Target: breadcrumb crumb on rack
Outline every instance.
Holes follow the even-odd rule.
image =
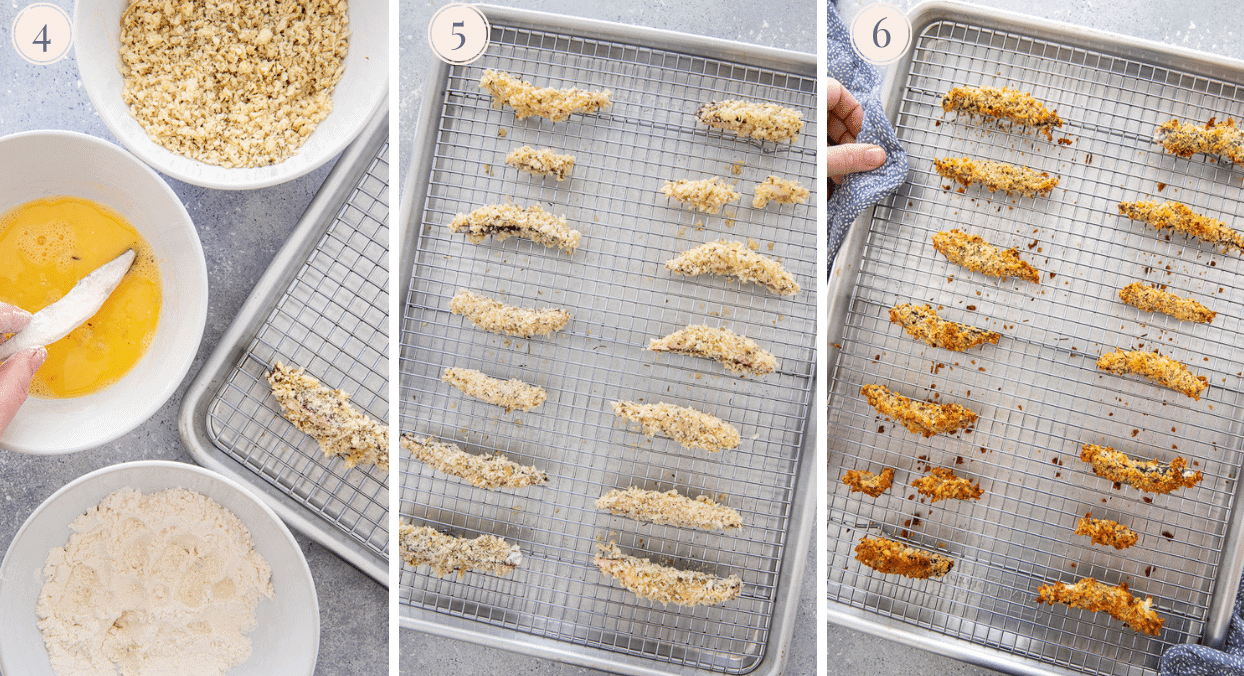
[[[733,277],[744,283],[751,282],[761,285],[780,295],[792,295],[800,292],[800,287],[793,277],[779,262],[752,251],[743,242],[723,240],[704,244],[683,253],[665,263],[665,269],[690,276],[697,276],[704,273]]]
[[[532,205],[525,209],[513,204],[497,204],[480,207],[467,214],[457,214],[449,226],[452,233],[466,230],[468,239],[474,244],[480,244],[486,236],[493,235],[502,241],[511,237],[525,238],[547,247],[559,249],[568,254],[573,253],[581,241],[581,233],[568,227],[566,217],[555,216],[538,205]]]
[[[488,69],[480,78],[480,86],[493,97],[492,108],[501,109],[503,105],[511,105],[518,120],[535,115],[555,122],[565,120],[572,114],[584,114],[595,113],[609,106],[612,91],[585,91],[574,87],[567,89],[539,88],[509,74]]]
[[[642,425],[643,433],[650,436],[661,435],[673,439],[685,448],[699,448],[714,452],[737,447],[741,438],[738,430],[728,423],[716,417],[689,407],[681,407],[662,402],[657,404],[639,404],[629,401],[614,401],[611,406],[615,415]]]
[[[849,487],[851,492],[861,492],[875,498],[885,493],[892,485],[892,479],[896,470],[892,468],[886,468],[879,474],[858,470],[848,470],[842,478],[842,482]]]
[[[567,179],[575,163],[575,157],[571,155],[559,155],[548,149],[535,149],[526,145],[507,153],[506,163],[519,171],[539,175],[553,175],[559,182]]]
[[[713,214],[719,213],[725,204],[738,200],[741,195],[736,191],[720,177],[713,177],[708,179],[694,180],[683,179],[676,181],[667,181],[660,190],[665,196],[688,204],[695,209],[701,212]]]
[[[1187,470],[1187,460],[1182,457],[1177,457],[1169,463],[1133,460],[1123,453],[1113,448],[1090,444],[1085,444],[1080,455],[1081,460],[1091,465],[1095,474],[1110,481],[1127,484],[1141,491],[1165,494],[1183,488],[1192,488],[1203,479],[1201,471]]]
[[[973,500],[978,500],[983,493],[978,481],[974,486],[969,479],[962,477],[957,477],[953,470],[935,466],[931,471],[931,475],[923,477],[912,482],[913,487],[922,495],[930,498],[933,503],[946,499]]]
[[[465,316],[480,328],[490,332],[525,338],[538,335],[543,336],[563,329],[572,316],[563,309],[549,309],[534,310],[507,305],[495,300],[460,288],[451,300],[450,309],[452,313]]]
[[[734,333],[728,329],[710,327],[706,325],[691,325],[664,337],[652,340],[646,349],[655,352],[666,352],[706,358],[715,360],[732,372],[759,376],[771,373],[777,369],[778,363],[774,355],[767,351],[760,349],[757,343],[749,338]]]
[[[940,319],[936,311],[927,304],[918,307],[908,303],[902,303],[889,310],[890,321],[901,325],[911,337],[932,346],[955,351],[962,351],[976,347],[985,343],[997,344],[1001,336],[998,332],[990,331],[955,322]]]
[[[520,488],[548,484],[548,475],[534,466],[524,466],[509,460],[502,454],[488,454],[480,455],[468,453],[453,444],[441,441],[430,436],[418,438],[409,433],[403,433],[399,439],[399,444],[415,458],[441,472],[464,479],[472,485],[490,490],[501,488]]]
[[[1160,312],[1184,321],[1199,323],[1211,323],[1217,314],[1194,299],[1181,297],[1156,287],[1143,285],[1138,282],[1133,282],[1120,290],[1120,296],[1122,301],[1143,311],[1152,312]]]
[[[1215,245],[1244,252],[1244,235],[1227,226],[1224,222],[1196,213],[1187,206],[1179,202],[1167,201],[1159,205],[1155,202],[1124,202],[1119,203],[1119,212],[1131,219],[1146,222],[1157,230],[1170,229]]]
[[[704,104],[697,110],[696,117],[703,123],[710,127],[730,131],[738,135],[764,141],[791,142],[798,136],[803,127],[801,112],[774,104],[739,100],[723,100]]]
[[[701,495],[694,499],[681,495],[675,489],[664,492],[645,490],[633,486],[623,490],[616,488],[595,501],[596,508],[639,521],[657,524],[711,531],[743,528],[742,519],[737,511],[729,507],[715,502],[707,496]]]
[[[1193,376],[1184,364],[1168,357],[1145,351],[1117,351],[1100,356],[1096,368],[1119,375],[1134,374],[1141,375],[1156,383],[1199,401],[1201,392],[1209,387],[1206,376]]]
[[[467,395],[480,399],[491,404],[504,407],[507,413],[516,408],[529,412],[543,403],[547,398],[547,392],[541,387],[528,384],[518,379],[502,380],[490,377],[477,370],[458,368],[447,368],[443,374],[442,381],[449,383]]]
[[[1052,129],[1061,127],[1063,122],[1056,112],[1048,109],[1030,94],[1007,87],[999,88],[983,86],[978,88],[968,87],[954,87],[944,95],[941,104],[944,112],[958,111],[973,116],[992,117],[1035,129],[1043,134],[1048,140],[1052,140]]]
[[[936,170],[941,176],[958,182],[967,187],[979,182],[990,192],[1005,191],[1008,195],[1019,194],[1027,197],[1046,196],[1059,184],[1058,176],[1050,176],[1048,172],[1038,172],[1026,166],[1018,166],[991,160],[976,160],[966,157],[960,158],[938,158],[934,160]]]
[[[1244,164],[1244,131],[1238,128],[1234,119],[1229,119],[1225,122],[1215,124],[1212,118],[1205,126],[1181,122],[1176,118],[1162,124],[1155,131],[1154,140],[1164,147],[1165,151],[1186,158],[1198,153],[1218,155],[1236,164]]]
[[[927,438],[940,433],[951,434],[975,421],[977,414],[957,404],[936,404],[920,401],[915,401],[894,392],[882,385],[867,384],[862,387],[861,392],[878,412],[896,419],[908,430]]]
[[[1028,263],[1020,259],[1016,248],[1002,250],[988,243],[977,235],[969,235],[957,229],[935,233],[932,238],[934,248],[954,263],[985,275],[1002,278],[1016,277],[1035,284],[1039,283],[1039,271]]]
[[[770,174],[763,183],[757,184],[754,190],[753,208],[760,209],[765,208],[770,201],[781,204],[806,204],[811,192],[794,180],[780,178]]]
[[[647,559],[623,554],[614,541],[606,545],[597,545],[600,551],[594,558],[594,563],[603,573],[616,579],[627,589],[641,597],[665,604],[673,603],[680,606],[717,605],[735,599],[742,592],[742,580],[736,575],[724,578],[701,572],[681,570],[656,564]]]
[[[1164,622],[1153,609],[1152,595],[1143,601],[1133,596],[1124,585],[1110,586],[1091,578],[1084,578],[1074,584],[1064,583],[1042,585],[1038,590],[1037,603],[1058,603],[1095,612],[1105,612],[1134,630],[1149,635],[1158,635]]]
[[[402,558],[412,568],[423,565],[430,566],[438,577],[457,571],[460,580],[469,571],[491,573],[498,576],[509,574],[522,564],[523,557],[520,548],[496,536],[485,534],[472,539],[456,537],[442,533],[428,526],[417,527],[403,523],[399,529],[399,547]]]
[[[1089,512],[1078,520],[1075,534],[1089,536],[1094,544],[1113,547],[1119,551],[1135,545],[1140,537],[1128,527],[1111,520],[1091,518],[1093,513]]]
[[[345,392],[326,387],[315,378],[306,374],[302,368],[290,367],[278,361],[266,376],[275,399],[280,404],[284,417],[298,429],[316,440],[326,457],[341,457],[349,469],[360,463],[375,463],[381,470],[388,471],[389,430],[387,425],[377,422],[351,405]]]
[[[917,549],[886,538],[864,536],[855,549],[855,559],[863,564],[884,574],[895,574],[914,579],[938,578],[947,574],[954,566],[953,560],[941,554]]]

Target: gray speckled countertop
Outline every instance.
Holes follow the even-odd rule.
[[[690,0],[675,3],[668,0],[646,0],[624,3],[601,0],[492,0],[492,4],[515,6],[542,11],[685,32],[815,54],[818,40],[816,4],[811,2],[755,3],[723,3],[710,0]],[[400,631],[399,654],[402,674],[448,673],[463,676],[499,674],[540,674],[544,676],[590,676],[604,672],[539,659],[408,630]],[[426,44],[427,25],[436,9],[447,3],[443,0],[416,0],[400,4],[398,114],[401,131],[399,171],[403,188],[413,142],[414,126],[423,95],[423,76],[434,58]],[[788,651],[785,674],[802,675],[816,674],[815,550],[812,546],[807,557],[792,641]]]
[[[26,518],[42,501],[66,483],[93,470],[116,463],[144,459],[159,459],[194,463],[182,446],[177,426],[177,417],[183,393],[294,226],[331,169],[331,164],[283,186],[243,192],[227,192],[196,187],[165,177],[175,193],[182,199],[199,232],[206,259],[210,293],[205,333],[187,377],[172,397],[148,421],[113,443],[66,456],[33,457],[0,450],[0,547],[5,549]],[[387,590],[328,550],[295,532],[315,581],[320,604],[321,640],[316,674],[336,676],[387,674]],[[94,110],[81,83],[73,54],[50,66],[31,66],[17,55],[8,37],[16,12],[29,3],[17,0],[0,4],[0,24],[5,38],[0,43],[0,135],[39,129],[73,130],[116,142]],[[60,0],[56,3],[72,14],[73,2]]]

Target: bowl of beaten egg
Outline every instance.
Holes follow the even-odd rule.
[[[132,247],[136,251],[136,262],[99,312],[70,335],[48,347],[49,354],[32,387],[32,393],[0,438],[0,449],[37,454],[67,453],[95,447],[120,437],[148,419],[177,389],[193,361],[205,327],[208,293],[205,261],[196,229],[180,200],[156,173],[119,147],[88,135],[59,131],[36,131],[0,138],[0,299],[34,313],[58,299],[83,276]]]

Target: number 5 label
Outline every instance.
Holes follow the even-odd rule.
[[[472,5],[455,4],[442,7],[432,18],[428,31],[429,43],[434,53],[442,60],[455,65],[468,64],[481,56],[489,44],[490,27],[484,15]]]
[[[57,62],[67,55],[72,44],[72,23],[68,14],[59,6],[47,3],[38,3],[27,6],[18,13],[12,26],[11,37],[13,46],[26,61],[38,65],[47,65]]]
[[[855,16],[851,26],[851,32],[854,50],[865,60],[876,65],[889,64],[899,59],[909,49],[912,38],[912,27],[905,14],[899,8],[885,4],[875,4],[864,8]]]

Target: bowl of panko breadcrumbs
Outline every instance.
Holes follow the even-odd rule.
[[[75,9],[75,51],[84,87],[103,121],[124,146],[156,170],[187,183],[217,189],[253,189],[279,184],[309,173],[340,153],[387,102],[388,3],[384,0],[260,0],[236,2],[197,0],[78,0]]]

